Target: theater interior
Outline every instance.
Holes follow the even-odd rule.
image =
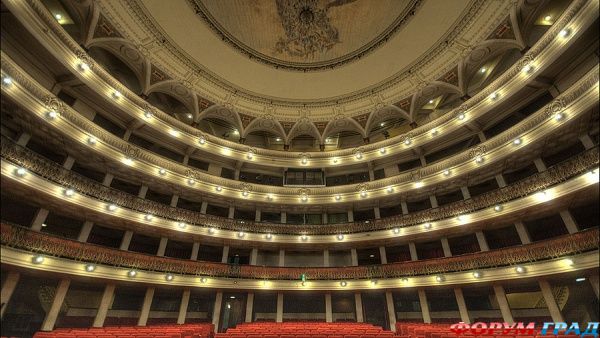
[[[580,337],[571,327],[597,334],[599,317],[599,0],[0,0],[1,51],[1,337],[68,338],[335,338],[566,337]],[[531,324],[531,331],[513,329]]]

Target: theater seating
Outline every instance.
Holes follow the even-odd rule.
[[[50,332],[37,332],[33,338],[128,338],[213,338],[213,324],[201,323],[201,324],[165,325],[143,326],[120,326],[97,328],[62,328],[54,330]]]
[[[454,323],[441,323],[430,324],[403,322],[396,322],[396,337],[421,338],[454,338],[458,337],[457,334],[451,331],[450,326]],[[493,334],[483,333],[485,334],[474,334],[469,331],[460,334],[460,336],[469,337],[506,338],[532,338],[553,337],[557,337],[551,334],[541,335],[540,330],[542,326],[538,324],[535,331],[532,335],[512,334],[502,334],[502,332],[497,332]],[[559,337],[574,338],[579,337],[578,335],[560,335]],[[490,323],[485,321],[483,322]]]
[[[336,323],[310,322],[286,322],[282,323],[264,322],[257,322],[240,324],[233,328],[228,329],[225,333],[217,333],[214,338],[315,338],[369,338],[394,337],[394,333],[390,331],[385,331],[380,327],[365,323],[340,322]]]

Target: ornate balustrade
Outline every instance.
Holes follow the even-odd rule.
[[[34,231],[2,221],[0,237],[2,245],[28,251],[32,253],[65,258],[86,263],[99,264],[125,268],[189,275],[234,278],[280,280],[294,280],[304,273],[309,280],[361,279],[381,279],[475,270],[531,263],[597,250],[599,246],[599,231],[597,227],[569,235],[565,235],[536,243],[489,251],[450,257],[379,265],[344,267],[272,267],[228,264],[168,258],[119,250],[62,238]]]
[[[406,227],[453,217],[487,208],[526,196],[568,180],[573,177],[597,167],[600,160],[600,156],[596,147],[566,161],[548,168],[545,172],[535,174],[513,184],[464,201],[460,201],[439,207],[418,212],[373,220],[368,223],[362,222],[316,225],[299,225],[242,221],[208,215],[197,212],[170,206],[134,196],[106,186],[66,169],[26,148],[19,146],[9,139],[1,137],[1,155],[3,159],[22,166],[31,172],[65,187],[74,189],[79,193],[129,209],[193,225],[208,226],[226,230],[265,233],[322,235],[327,234],[353,233]]]

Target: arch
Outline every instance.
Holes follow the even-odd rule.
[[[396,106],[392,105],[388,105],[378,110],[370,115],[365,127],[365,130],[368,135],[375,125],[384,121],[394,118],[403,118],[410,122],[410,114],[404,110]]]
[[[166,113],[188,123],[193,122],[193,112],[188,105],[179,98],[175,96],[170,92],[157,90],[150,93],[147,97],[147,101],[154,106]]]
[[[469,88],[473,87],[473,82],[481,68],[495,59],[499,59],[510,51],[516,51],[520,50],[518,43],[514,40],[500,39],[494,40],[487,40],[477,46],[463,61],[461,69],[463,81],[461,90],[465,93],[469,93]],[[484,83],[488,80],[498,64],[498,62],[495,62],[483,77],[479,78],[479,83]]]
[[[89,48],[88,52],[91,57],[99,64],[116,80],[135,93],[140,94],[143,92],[143,85],[144,81],[143,70],[144,67],[142,63],[136,64],[131,61],[124,58],[116,51],[112,47],[100,44],[95,44]]]
[[[280,123],[271,116],[267,117],[260,117],[255,119],[249,123],[243,131],[242,136],[244,138],[249,134],[253,132],[259,131],[263,131],[268,132],[281,137],[284,140],[286,136],[283,128]]]
[[[143,56],[133,44],[121,38],[98,38],[91,41],[88,45],[88,54],[97,62],[103,65],[106,70],[109,71],[110,64],[106,65],[100,61],[102,56],[94,55],[94,49],[101,49],[115,57],[128,67],[136,76],[138,84],[141,89],[138,94],[142,93],[145,86],[145,74],[147,73],[148,63],[144,55]]]
[[[325,139],[330,135],[344,131],[353,131],[359,133],[364,139],[366,136],[365,128],[364,130],[357,121],[351,118],[339,116],[329,123],[328,123],[320,139],[321,144],[323,144]]]
[[[286,144],[288,144],[296,137],[302,135],[309,135],[313,137],[321,143],[321,135],[316,127],[311,121],[306,118],[302,118],[296,123],[294,125],[288,134],[286,138]]]
[[[414,95],[411,108],[411,121],[416,121],[416,115],[424,109],[429,110],[433,110],[435,109],[444,102],[448,95],[454,94],[462,96],[463,92],[456,86],[440,81],[434,81],[418,92]],[[430,103],[430,99],[435,102]]]
[[[144,93],[149,97],[155,93],[162,93],[170,96],[174,98],[183,104],[189,111],[191,113],[194,120],[198,117],[198,108],[194,93],[193,93],[186,87],[176,80],[167,80],[155,84],[148,88]]]
[[[222,120],[230,124],[236,128],[241,135],[243,134],[244,130],[240,116],[236,112],[219,105],[214,105],[201,112],[195,120],[199,122],[205,119],[212,118]]]

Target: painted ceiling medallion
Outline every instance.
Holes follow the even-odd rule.
[[[187,0],[194,11],[221,39],[251,58],[278,68],[301,71],[310,71],[334,68],[362,57],[383,44],[414,16],[423,0],[384,0],[375,7],[370,0],[294,0],[236,1]]]

